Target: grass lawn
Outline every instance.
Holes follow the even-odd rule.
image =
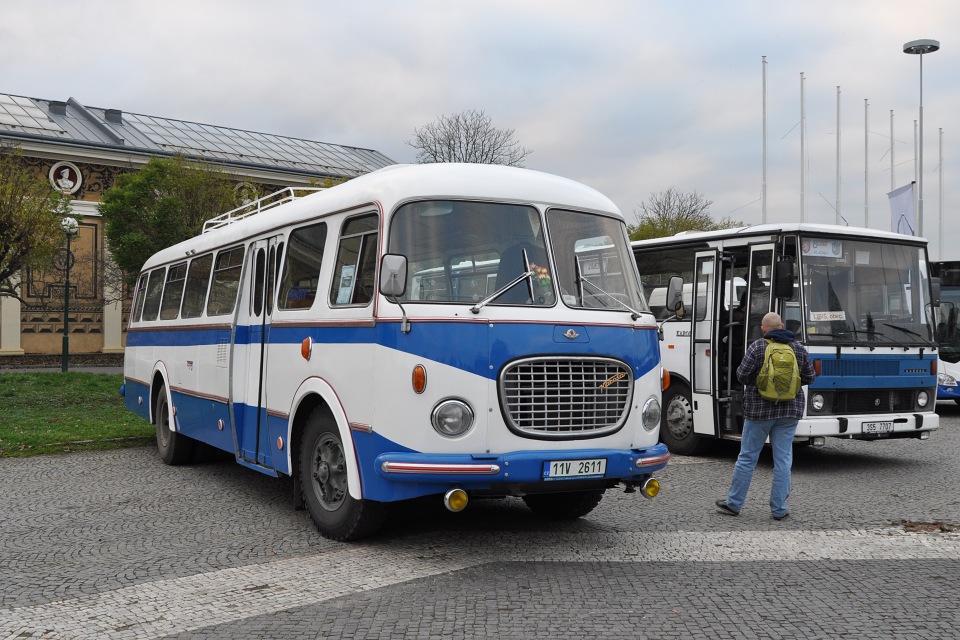
[[[119,389],[124,380],[121,374],[77,373],[0,373],[0,457],[28,456],[37,454],[146,445],[154,440],[154,427],[125,408]]]

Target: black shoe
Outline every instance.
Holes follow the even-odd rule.
[[[728,515],[734,516],[738,516],[739,512],[734,510],[729,506],[725,500],[719,499],[715,503],[718,512]]]
[[[791,513],[787,512],[783,514],[778,516],[779,515],[773,515],[772,518],[777,521],[781,521],[786,519],[789,518],[790,514]]]

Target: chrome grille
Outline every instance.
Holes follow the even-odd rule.
[[[509,428],[520,435],[545,439],[569,439],[600,436],[617,431],[625,421],[631,405],[634,385],[631,368],[621,361],[605,358],[585,358],[548,357],[516,361],[507,366],[501,374],[499,384],[501,406]]]

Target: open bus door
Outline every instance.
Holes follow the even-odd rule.
[[[718,262],[718,250],[696,252],[692,300],[691,361],[690,365],[691,387],[691,396],[694,432],[701,435],[717,435],[714,399],[715,378],[713,369],[717,350],[716,334],[718,306],[716,302]]]

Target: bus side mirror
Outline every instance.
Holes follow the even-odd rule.
[[[774,298],[793,298],[795,277],[793,261],[788,259],[781,259],[774,264]]]
[[[399,298],[404,295],[405,291],[407,276],[407,260],[404,255],[392,254],[385,254],[382,259],[380,273],[380,290],[381,294],[387,297]]]
[[[682,318],[685,313],[683,302],[683,279],[679,276],[672,276],[669,281],[666,296],[666,308],[678,317]]]
[[[940,299],[941,295],[941,279],[938,277],[930,277],[931,285],[931,296],[933,305],[939,305],[941,301]]]

